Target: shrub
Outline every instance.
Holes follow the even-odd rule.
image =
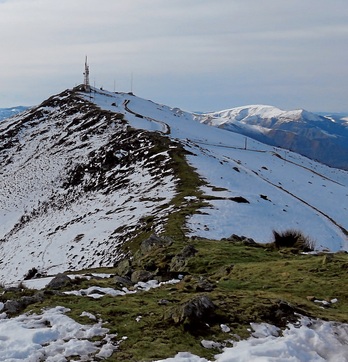
[[[315,243],[312,239],[304,235],[301,231],[291,229],[280,232],[273,230],[274,244],[278,249],[283,248],[294,248],[298,250],[306,252],[313,251],[315,247]]]

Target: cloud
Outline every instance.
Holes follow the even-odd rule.
[[[276,99],[279,107],[293,106],[286,94],[298,94],[300,87],[305,87],[308,94],[304,94],[298,105],[313,109],[320,107],[344,109],[348,88],[346,84],[348,51],[346,46],[348,35],[346,0],[315,0],[283,2],[276,0],[218,0],[213,2],[205,0],[178,0],[174,1],[152,0],[134,0],[130,2],[116,2],[112,0],[13,0],[0,3],[0,27],[2,52],[0,66],[3,71],[0,77],[0,106],[12,105],[1,101],[13,93],[8,102],[23,103],[20,99],[16,101],[15,85],[29,88],[26,102],[39,102],[61,87],[66,88],[82,81],[81,70],[85,54],[89,56],[91,67],[91,77],[98,84],[113,87],[114,78],[122,88],[129,88],[129,74],[133,72],[141,94],[146,97],[154,79],[160,92],[151,91],[151,96],[172,104],[170,96],[163,99],[164,92],[172,95],[172,91],[165,89],[170,78],[171,87],[184,95],[174,94],[178,106],[198,109],[209,104],[209,108],[219,107],[222,99],[232,99],[239,91],[246,96],[238,97],[238,101],[248,103]],[[317,87],[336,88],[336,101],[331,97],[327,102],[318,95]],[[29,86],[35,81],[36,87],[35,93]]]

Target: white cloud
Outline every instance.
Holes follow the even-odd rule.
[[[140,95],[149,98],[148,89],[154,89],[152,81],[156,79],[156,88],[161,89],[157,96],[155,89],[150,94],[155,99],[172,104],[173,89],[184,94],[173,94],[178,106],[197,109],[234,106],[239,104],[221,104],[221,99],[232,99],[239,91],[246,94],[235,100],[244,103],[259,102],[259,94],[263,95],[262,99],[277,100],[279,106],[285,108],[291,105],[288,94],[298,94],[300,87],[306,86],[306,91],[299,105],[311,109],[344,110],[348,88],[344,79],[346,75],[348,28],[346,21],[348,9],[344,0],[316,0],[281,2],[274,0],[218,0],[213,2],[205,0],[178,0],[167,2],[160,0],[134,0],[130,2],[116,2],[112,0],[54,0],[13,0],[0,3],[0,25],[2,56],[0,60],[0,66],[3,71],[0,77],[0,107],[20,103],[36,103],[62,88],[66,88],[82,81],[81,71],[85,54],[89,56],[91,64],[91,76],[96,82],[110,88],[115,78],[120,87],[128,88],[130,72],[134,73]],[[337,96],[329,100],[317,93],[317,87],[331,87]],[[18,99],[14,86],[22,85],[22,99]],[[36,91],[29,89],[35,78]],[[275,93],[275,89],[282,89],[281,94]],[[166,89],[169,78],[171,89]]]

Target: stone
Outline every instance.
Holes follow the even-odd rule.
[[[39,302],[43,300],[43,293],[36,293],[35,295],[31,296],[24,296],[19,299],[15,300],[7,300],[4,304],[4,309],[7,313],[12,314],[17,314],[24,310],[28,305],[33,304]]]
[[[196,285],[195,288],[197,292],[209,292],[213,291],[216,286],[208,281],[208,280],[201,278],[200,279]]]
[[[153,274],[150,272],[143,270],[136,270],[138,271],[134,271],[131,276],[131,282],[135,284],[139,282],[146,282],[152,279],[153,279]]]
[[[158,302],[159,305],[167,305],[171,303],[166,299],[160,299]]]
[[[142,242],[140,246],[140,249],[142,253],[147,253],[154,249],[162,247],[166,247],[171,245],[173,241],[169,238],[165,237],[160,237],[154,234],[147,239]]]
[[[172,258],[170,265],[170,271],[174,272],[184,272],[188,259],[194,256],[198,252],[192,244],[185,246],[182,250],[182,251]]]
[[[132,262],[128,259],[122,259],[122,260],[115,264],[116,269],[115,273],[118,275],[122,277],[130,277],[133,271],[131,263]]]
[[[195,256],[195,255],[198,251],[197,250],[193,245],[189,244],[190,245],[185,246],[179,255],[184,258],[186,259],[187,258]]]
[[[179,324],[184,323],[192,327],[196,325],[204,325],[212,316],[216,307],[208,296],[203,295],[194,298],[178,306],[172,307],[167,315],[167,319],[173,319],[174,323]]]
[[[59,289],[72,284],[72,280],[66,275],[62,273],[58,274],[50,281],[46,287],[52,289]]]
[[[116,285],[117,286],[122,288],[125,287],[129,287],[133,286],[133,284],[130,278],[124,277],[116,276],[114,277],[114,281]]]

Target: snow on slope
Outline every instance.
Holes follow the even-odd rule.
[[[259,242],[270,242],[272,230],[299,229],[317,241],[317,247],[335,250],[348,249],[347,233],[348,225],[348,172],[330,168],[293,153],[249,139],[245,150],[245,137],[197,122],[194,114],[154,103],[127,93],[117,93],[95,90],[91,94],[65,92],[46,101],[35,110],[29,110],[25,114],[0,123],[0,165],[0,254],[5,255],[0,264],[2,281],[20,280],[27,271],[34,267],[43,272],[53,273],[103,265],[112,265],[120,256],[119,246],[142,225],[142,219],[148,216],[154,217],[155,232],[161,232],[167,216],[172,212],[169,202],[175,194],[176,179],[170,167],[169,148],[175,149],[175,143],[166,146],[168,138],[183,145],[190,153],[188,160],[207,183],[203,190],[209,199],[210,206],[187,219],[187,235],[218,239],[235,234],[253,238]],[[155,134],[165,136],[154,141]],[[128,123],[136,129],[129,130]],[[94,103],[104,111],[96,109]]]
[[[239,134],[233,134],[217,128],[211,128],[194,121],[195,115],[175,108],[173,109],[127,94],[96,93],[94,97],[93,101],[104,109],[116,109],[110,104],[115,102],[117,111],[124,112],[126,103],[126,117],[133,126],[151,130],[156,129],[170,133],[171,137],[180,140],[193,155],[188,156],[189,161],[209,184],[204,190],[208,195],[216,198],[210,202],[212,207],[204,209],[202,213],[194,215],[187,220],[189,234],[210,238],[218,238],[228,237],[233,233],[253,238],[260,242],[270,242],[273,229],[280,230],[292,228],[299,229],[316,240],[318,248],[326,248],[337,251],[342,248],[348,250],[347,232],[348,228],[348,172],[331,168],[291,152],[274,147],[249,139],[245,151],[245,137]],[[239,203],[232,200],[236,197],[244,197],[249,203]],[[143,115],[140,119],[135,114]]]
[[[127,235],[141,226],[141,219],[150,215],[158,219],[158,233],[161,229],[162,219],[170,212],[168,201],[174,196],[175,178],[167,164],[170,158],[164,153],[158,154],[152,150],[156,145],[144,132],[127,130],[127,124],[113,115],[96,110],[87,103],[68,94],[54,97],[36,109],[22,116],[1,122],[0,132],[3,136],[0,151],[1,168],[0,173],[0,252],[4,257],[0,260],[1,280],[12,281],[21,280],[31,267],[52,274],[62,271],[104,265],[112,265],[120,255],[118,246],[127,239]]]

